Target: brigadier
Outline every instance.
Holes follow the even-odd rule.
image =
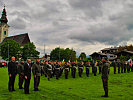
[[[38,59],[40,58],[36,59],[36,63],[34,63],[32,67],[32,71],[34,76],[34,91],[38,91],[39,90],[38,87],[40,82],[41,70],[40,59]]]
[[[27,63],[24,64],[24,73],[25,79],[24,90],[25,94],[29,94],[29,88],[31,76],[31,60],[29,59],[27,59]]]
[[[21,61],[18,65],[18,69],[19,79],[19,89],[23,89],[22,84],[23,86],[24,76],[24,60],[22,58]]]
[[[101,79],[102,77],[103,86],[105,93],[106,94],[101,97],[108,97],[108,67],[111,65],[107,62],[107,58],[103,58],[105,59],[102,59],[103,63],[102,71],[102,75]]]
[[[15,78],[17,74],[17,66],[15,61],[15,57],[12,57],[10,62],[8,63],[8,67],[9,81],[9,85],[8,86],[9,92],[15,91],[14,86]]]

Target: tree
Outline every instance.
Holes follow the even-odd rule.
[[[86,60],[86,54],[83,52],[82,52],[79,57],[79,60]]]
[[[67,49],[56,47],[58,48],[53,49],[50,54],[51,58],[51,60],[58,60],[63,61],[61,60],[65,59],[65,61],[70,61],[68,60],[75,61],[76,59],[76,53],[73,49],[65,48]]]
[[[21,53],[21,49],[19,43],[15,42],[17,41],[11,40],[6,40],[1,46],[1,55],[3,59],[7,60],[7,58],[9,60],[12,56],[13,56],[17,59],[20,58],[21,54],[19,53]],[[8,57],[9,55],[9,59],[8,58]]]
[[[25,61],[27,58],[34,57],[32,58],[36,57],[39,57],[40,52],[37,51],[35,45],[32,43],[34,42],[25,44],[22,50],[22,57]]]

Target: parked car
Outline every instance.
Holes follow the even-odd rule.
[[[3,60],[0,60],[0,67],[6,67],[7,65],[7,61]]]

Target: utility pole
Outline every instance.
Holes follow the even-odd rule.
[[[44,45],[44,58],[45,56],[45,43]]]
[[[8,44],[8,62],[9,60],[9,42]]]
[[[60,60],[60,45],[59,47],[59,62]]]

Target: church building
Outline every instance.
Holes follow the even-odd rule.
[[[2,43],[6,40],[9,39],[14,40],[19,43],[22,48],[25,44],[26,44],[30,42],[30,37],[29,39],[28,33],[21,34],[13,36],[9,36],[9,31],[8,31],[10,26],[8,25],[8,21],[6,12],[5,5],[4,8],[2,12],[2,14],[0,20],[0,43]]]

